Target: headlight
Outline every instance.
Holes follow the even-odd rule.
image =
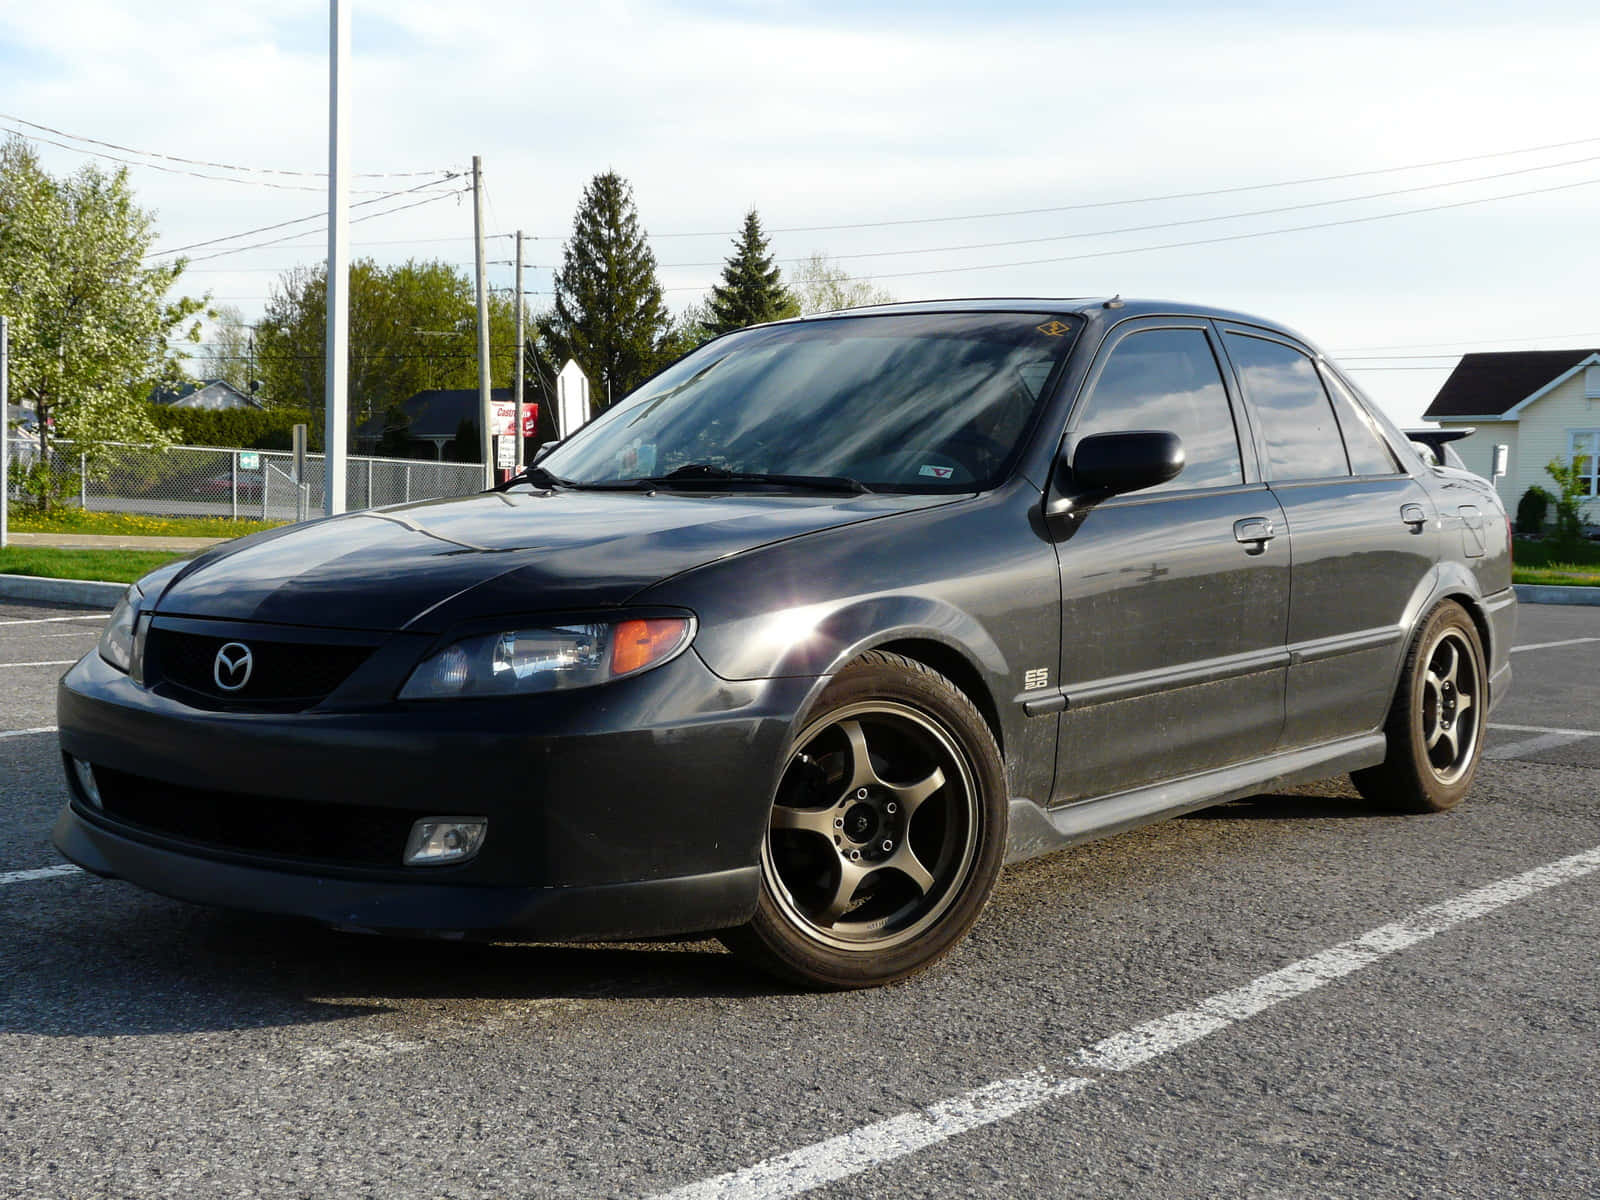
[[[401,700],[434,699],[533,693],[593,686],[663,665],[688,645],[693,633],[692,619],[673,617],[517,629],[457,640],[424,660],[413,672],[398,695]]]
[[[134,659],[136,625],[144,593],[134,583],[114,607],[109,622],[98,643],[99,653],[106,662],[124,673],[131,673]]]

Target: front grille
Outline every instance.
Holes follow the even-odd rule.
[[[150,629],[146,652],[149,673],[164,682],[182,689],[211,707],[245,708],[267,706],[301,710],[322,701],[374,652],[372,646],[266,640],[257,637],[231,638],[187,633],[158,627]],[[217,686],[215,669],[219,650],[230,643],[248,645],[254,663],[244,687],[232,693]]]
[[[412,824],[425,813],[391,808],[341,805],[178,786],[96,765],[94,773],[105,813],[117,822],[219,849],[326,864],[399,868]]]

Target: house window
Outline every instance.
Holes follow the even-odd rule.
[[[1583,495],[1593,497],[1600,495],[1600,430],[1573,431],[1569,435],[1569,459],[1576,467]]]

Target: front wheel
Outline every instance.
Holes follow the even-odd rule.
[[[1455,601],[1443,601],[1430,613],[1409,650],[1385,729],[1388,750],[1383,764],[1351,773],[1356,788],[1369,800],[1404,812],[1442,812],[1455,806],[1467,794],[1480,760],[1488,713],[1487,674],[1481,638],[1472,617]]]
[[[870,651],[831,681],[789,749],[761,849],[761,896],[751,924],[723,935],[730,949],[769,971],[813,987],[854,988],[893,982],[922,969],[946,954],[974,923],[987,900],[1004,858],[1008,809],[1003,766],[990,729],[965,695],[937,672],[899,655]]]

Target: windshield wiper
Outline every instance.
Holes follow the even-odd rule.
[[[536,465],[530,465],[523,471],[494,486],[491,491],[505,491],[518,484],[524,483],[546,490],[552,490],[556,488],[575,486],[572,482],[561,478]]]
[[[664,487],[696,487],[745,484],[772,485],[794,489],[858,494],[872,492],[871,488],[859,481],[848,477],[734,471],[708,463],[689,463],[664,475],[649,477],[636,483]]]

